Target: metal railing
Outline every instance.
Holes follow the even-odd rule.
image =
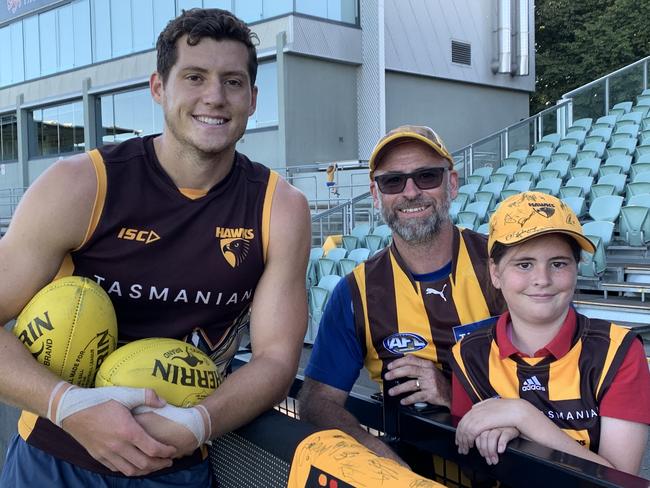
[[[616,104],[623,101],[632,101],[644,90],[648,88],[648,64],[650,60],[649,56],[617,70],[589,83],[562,95],[562,100],[569,100],[571,104],[570,115],[574,118],[569,122],[585,117],[596,118],[608,114],[610,109]]]
[[[477,168],[488,165],[495,167],[500,165],[500,161],[513,151],[521,149],[529,150],[547,134],[556,133],[564,136],[574,120],[587,117],[594,119],[607,114],[614,105],[622,101],[632,100],[648,86],[648,65],[650,57],[647,57],[564,94],[557,104],[530,117],[470,144],[452,153],[459,175],[463,180]]]
[[[379,219],[379,218],[373,206],[373,202],[370,192],[366,192],[349,200],[344,203],[316,214],[312,216],[312,246],[322,246],[328,236],[342,234],[349,234],[357,223],[368,223],[372,228]]]

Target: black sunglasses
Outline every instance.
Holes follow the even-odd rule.
[[[390,173],[374,176],[374,180],[377,184],[382,194],[397,194],[403,191],[406,185],[407,180],[411,178],[417,187],[422,190],[434,189],[440,186],[443,180],[443,176],[447,168],[437,167],[433,168],[428,168],[420,169],[410,173]]]

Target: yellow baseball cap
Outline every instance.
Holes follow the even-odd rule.
[[[537,236],[552,233],[561,233],[569,235],[576,240],[582,249],[590,253],[595,253],[595,247],[591,241],[585,237],[577,216],[569,206],[556,197],[540,192],[529,191],[514,195],[502,201],[491,217],[489,225],[488,254],[491,254],[493,246],[497,242],[507,246],[518,244]]]
[[[370,178],[372,180],[376,167],[382,156],[384,151],[388,148],[409,140],[415,140],[420,141],[426,144],[434,150],[438,154],[449,161],[449,168],[453,168],[453,158],[438,134],[430,128],[425,126],[407,125],[403,125],[390,131],[382,138],[379,141],[373,150],[369,160]]]

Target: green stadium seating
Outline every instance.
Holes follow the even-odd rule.
[[[623,196],[607,195],[609,196],[601,196],[594,199],[591,204],[588,211],[590,217],[596,221],[603,221],[616,222],[619,217],[623,201]]]
[[[389,226],[385,224],[380,224],[382,225],[377,226],[373,229],[372,234],[381,237],[383,240],[383,246],[387,246],[390,245],[392,238],[392,232]],[[460,196],[459,194],[455,200],[458,201]]]
[[[585,143],[603,141],[601,142],[609,143],[612,135],[613,127],[600,127],[591,130],[588,135],[585,139]]]
[[[592,254],[585,251],[581,251],[581,258],[579,264],[579,275],[583,277],[598,277],[603,274],[606,269],[606,255],[604,246],[602,240],[602,238],[597,235],[592,235],[586,234],[586,237],[590,239],[596,248],[596,252]]]
[[[552,152],[553,154],[553,148],[543,147],[544,148],[535,149],[531,154],[531,155],[526,158],[525,163],[534,162],[539,162],[533,156],[541,156],[543,159],[543,163],[549,162]]]
[[[649,162],[639,162],[631,165],[629,173],[631,181],[634,181],[634,178],[640,173],[646,172],[650,172],[650,157],[648,157]]]
[[[626,174],[629,173],[632,160],[632,156],[628,155],[614,155],[606,159],[605,164],[608,165],[615,165],[620,166],[622,170],[621,172]]]
[[[516,150],[511,152],[508,156],[508,158],[514,158],[518,160],[520,165],[521,164],[525,161],[525,158],[529,155],[529,151],[525,149],[520,149],[522,150]]]
[[[615,115],[606,115],[608,116],[603,116],[597,119],[592,128],[596,128],[605,127],[613,128],[616,124],[617,118]]]
[[[626,243],[631,246],[645,246],[650,240],[650,208],[646,206],[627,205],[622,207],[619,222],[619,234]]]
[[[469,184],[476,185],[479,189],[483,183],[484,183],[485,179],[482,175],[479,175],[473,174],[468,176],[467,175],[466,182],[464,183]]]
[[[577,197],[573,196],[569,197],[562,198],[562,201],[566,203],[574,212],[579,219],[582,219],[586,212],[586,205],[584,197]]]
[[[637,182],[628,183],[626,186],[626,200],[629,201],[632,196],[646,194],[650,194],[650,182],[637,181]],[[642,173],[636,177],[644,175],[646,173]]]
[[[558,178],[549,178],[538,181],[534,189],[538,191],[544,190],[548,190],[551,195],[556,196],[559,194],[559,190],[562,183],[562,179]]]
[[[592,157],[591,158],[587,158],[577,161],[574,167],[569,170],[570,175],[571,177],[582,176],[596,176],[600,167],[601,162],[600,158]]]
[[[601,238],[603,246],[606,249],[610,245],[612,238],[615,224],[613,222],[605,221],[590,221],[582,224],[583,229],[583,233],[588,236],[597,236]]]
[[[623,192],[625,185],[627,175],[621,174],[608,174],[598,179],[597,185],[606,184],[611,185],[615,185],[615,192],[618,196]]]
[[[617,103],[610,110],[610,114],[612,110],[621,110],[625,113],[626,113],[630,112],[633,105],[633,101],[624,101]]]
[[[579,160],[594,157],[599,158],[599,159],[603,157],[606,147],[606,142],[590,142],[592,143],[585,144],[580,152],[578,153],[577,158]]]
[[[567,175],[569,170],[570,165],[569,161],[552,161],[546,165],[545,170],[555,170],[559,171],[559,177],[564,179]]]
[[[612,142],[607,152],[607,158],[608,158],[614,155],[629,155],[633,154],[637,143],[636,139],[630,138],[620,139],[616,141]]]
[[[479,233],[483,233],[481,234],[488,235],[489,233],[489,222],[486,222],[482,224],[475,230]]]
[[[616,126],[617,128],[622,126],[631,124],[640,125],[641,121],[643,118],[643,114],[640,112],[631,112],[623,115],[617,120]]]
[[[561,160],[567,160],[571,162],[575,160],[578,153],[579,146],[572,144],[565,144],[559,147],[558,147],[556,151],[552,154],[551,159],[552,161]]]
[[[574,120],[569,130],[570,131],[574,129],[589,130],[592,126],[593,122],[593,118],[580,118],[582,119]]]
[[[582,193],[574,196],[588,196],[593,182],[593,177],[585,176],[580,176],[578,177],[573,177],[566,181],[566,185],[560,190],[566,190],[571,187],[578,187],[582,189]],[[566,195],[561,193],[562,196],[571,196],[567,194]]]

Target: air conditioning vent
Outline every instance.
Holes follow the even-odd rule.
[[[471,65],[471,44],[452,40],[451,43],[451,50],[452,62],[465,65]]]

